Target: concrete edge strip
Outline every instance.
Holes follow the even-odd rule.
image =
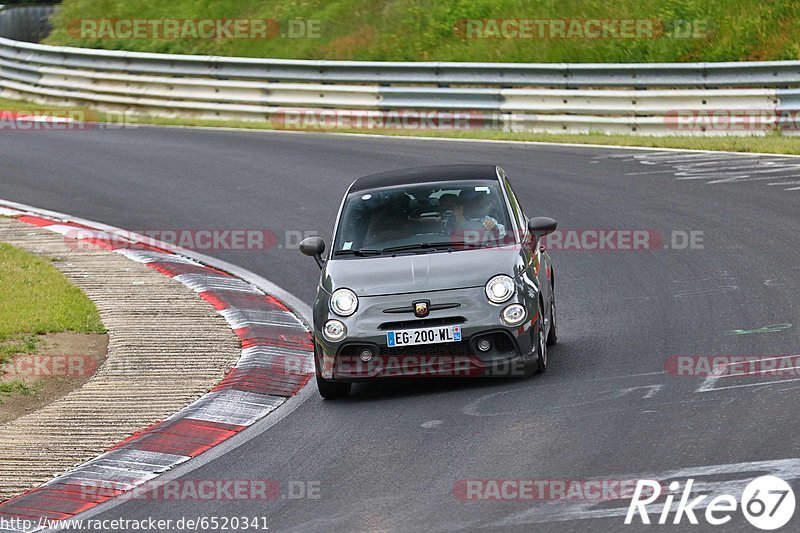
[[[30,491],[0,503],[0,515],[7,523],[34,524],[27,528],[2,531],[39,531],[51,525],[51,521],[69,519],[111,499],[137,489],[146,492],[154,478],[220,444],[267,416],[302,389],[313,374],[313,346],[308,326],[309,309],[303,303],[266,280],[233,265],[153,239],[105,225],[0,199],[0,214],[57,233],[82,245],[107,249],[148,266],[178,281],[212,305],[227,322],[241,341],[242,351],[240,358],[227,376],[207,394],[168,418],[134,434],[101,455]]]

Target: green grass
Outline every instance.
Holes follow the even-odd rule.
[[[20,394],[32,394],[33,389],[23,381],[18,379],[8,381],[0,381],[0,398],[17,393]]]
[[[13,112],[30,111],[53,109],[42,105],[20,101],[5,99],[0,99],[0,111],[9,111]]]
[[[64,0],[47,43],[52,44],[156,52],[286,58],[431,61],[572,62],[660,62],[766,60],[797,59],[800,55],[800,2],[792,0],[617,0],[471,0],[175,0],[168,2],[149,0]],[[320,21],[320,38],[299,38],[192,40],[87,38],[69,30],[71,22],[89,19],[213,19],[224,18]],[[645,19],[663,21],[668,28],[675,21],[701,21],[708,26],[702,38],[582,39],[464,39],[464,19]]]
[[[14,355],[36,352],[39,335],[47,333],[68,332],[101,333],[105,331],[96,308],[90,300],[60,272],[46,260],[5,243],[0,243],[0,328],[0,370]],[[0,395],[29,391],[28,387],[22,380],[0,381]]]

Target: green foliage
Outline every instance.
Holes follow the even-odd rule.
[[[153,0],[65,0],[54,22],[54,31],[46,42],[52,44],[155,52],[285,58],[432,61],[571,62],[663,62],[766,60],[797,59],[800,55],[800,2],[793,0],[619,0],[612,2],[597,0],[382,0],[174,0],[166,3]],[[321,21],[320,38],[283,38],[244,40],[147,40],[88,39],[68,30],[71,22],[88,19],[114,19],[133,19],[257,19]],[[654,20],[659,28],[685,27],[685,21],[700,21],[702,38],[661,37],[633,39],[465,39],[463,19],[524,19],[547,20],[579,19]]]
[[[31,394],[34,390],[23,381],[18,379],[7,381],[0,381],[0,399],[4,396],[11,395],[15,393],[24,394]],[[0,404],[2,404],[1,400]]]

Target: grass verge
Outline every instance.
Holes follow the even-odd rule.
[[[60,272],[46,260],[5,243],[0,243],[0,328],[0,372],[16,355],[36,353],[40,334],[64,332],[101,333],[105,331],[96,308],[90,300]],[[30,386],[20,379],[0,380],[0,398],[13,393],[31,393]]]

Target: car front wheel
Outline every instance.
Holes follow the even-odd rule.
[[[545,333],[543,307],[539,300],[538,311],[538,320],[535,328],[532,328],[532,337],[534,349],[534,353],[536,360],[525,365],[525,376],[531,376],[535,374],[544,372],[547,367],[547,338]]]
[[[547,338],[547,345],[554,345],[558,342],[557,333],[557,321],[556,314],[557,314],[555,297],[554,288],[551,295],[550,312],[550,319],[549,330]]]
[[[539,311],[539,324],[536,344],[538,357],[537,368],[537,373],[541,373],[546,372],[548,361],[547,335],[545,331],[544,311],[540,302]]]
[[[323,399],[330,400],[344,398],[348,396],[351,390],[351,383],[345,382],[337,382],[329,381],[317,376],[316,378],[319,392]]]

